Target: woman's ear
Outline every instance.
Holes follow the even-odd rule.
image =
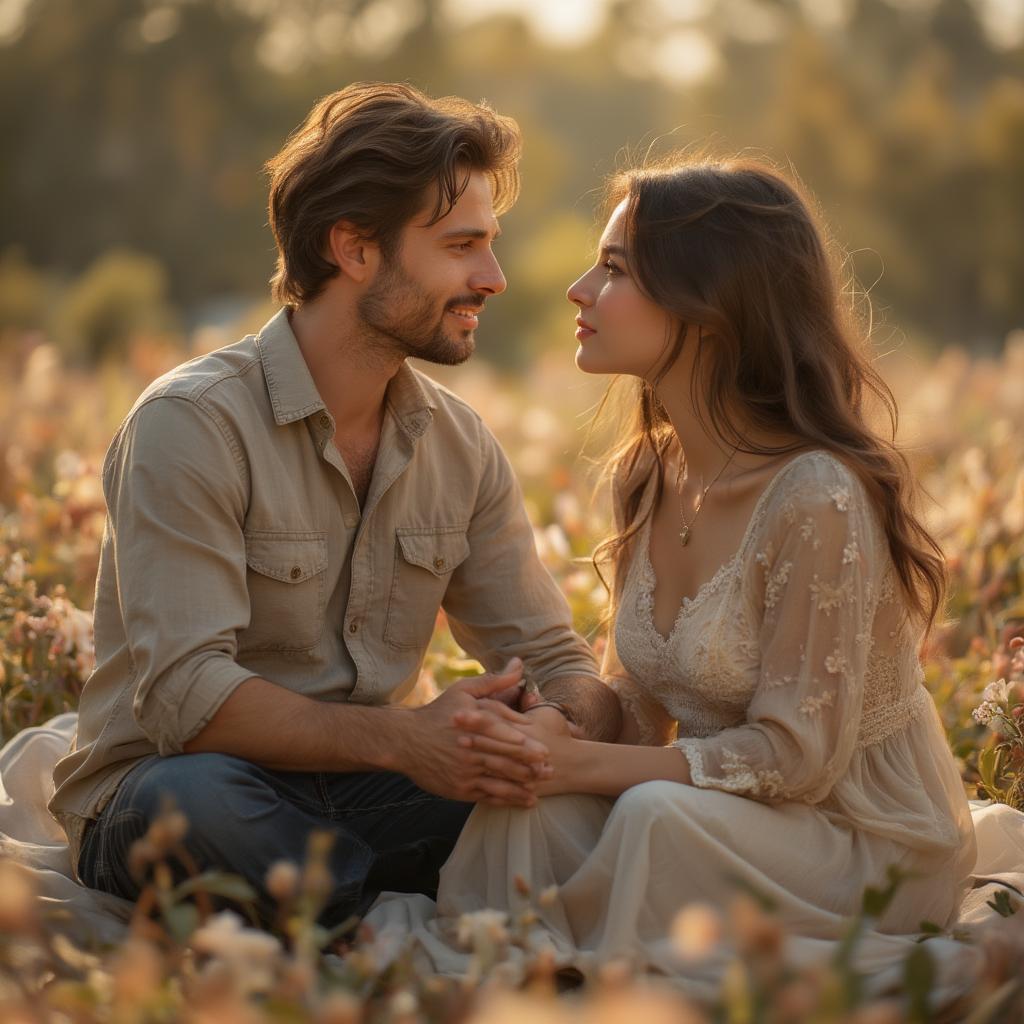
[[[339,220],[330,229],[327,241],[328,257],[346,277],[359,284],[365,284],[375,276],[380,262],[380,248],[377,242],[369,238],[355,225],[349,221]]]

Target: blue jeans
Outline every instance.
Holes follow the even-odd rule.
[[[439,873],[474,805],[429,794],[403,775],[391,772],[322,773],[268,770],[244,759],[215,752],[147,758],[129,772],[97,819],[90,821],[84,834],[78,865],[79,878],[88,886],[135,901],[141,888],[128,869],[128,853],[133,841],[143,836],[162,807],[165,793],[188,818],[190,828],[183,843],[201,870],[218,869],[243,876],[258,894],[256,913],[265,927],[275,919],[277,905],[264,888],[267,869],[279,859],[305,863],[307,838],[312,830],[326,830],[335,835],[329,861],[335,887],[318,921],[328,928],[354,914],[363,915],[381,891],[417,892],[436,897]],[[173,857],[169,862],[177,881],[188,876],[184,867]]]

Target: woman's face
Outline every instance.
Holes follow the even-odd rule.
[[[671,350],[679,325],[674,317],[642,293],[632,274],[626,256],[624,239],[626,199],[614,210],[602,235],[596,264],[568,288],[567,299],[579,307],[576,336],[579,346],[575,357],[576,365],[585,372],[599,374],[630,374],[652,380]]]

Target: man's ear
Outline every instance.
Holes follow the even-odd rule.
[[[380,247],[376,242],[368,238],[352,222],[341,220],[333,225],[328,234],[327,242],[328,258],[337,265],[343,274],[355,282],[361,284],[367,283],[376,273],[380,260]]]

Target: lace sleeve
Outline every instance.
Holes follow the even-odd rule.
[[[759,598],[763,613],[759,634],[761,662],[760,677],[744,723],[705,738],[680,738],[676,743],[689,762],[695,786],[732,791],[769,802],[797,799],[812,803],[823,800],[846,769],[854,749],[860,722],[874,605],[886,550],[868,498],[856,478],[834,459],[814,479],[804,480],[772,511],[757,558],[764,585]]]

